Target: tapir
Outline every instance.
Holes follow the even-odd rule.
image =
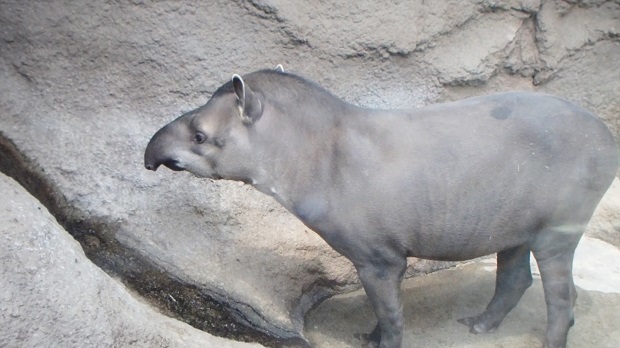
[[[365,344],[387,348],[402,347],[403,319],[401,285],[408,257],[459,261],[497,253],[495,294],[483,313],[460,320],[474,333],[494,332],[531,284],[530,251],[534,255],[540,269],[547,311],[547,325],[543,345],[548,348],[566,347],[568,330],[574,324],[573,309],[577,295],[572,276],[573,253],[594,210],[615,177],[618,166],[618,146],[607,127],[591,113],[563,99],[551,95],[523,92],[501,93],[411,109],[382,110],[360,107],[343,101],[315,83],[280,68],[261,70],[242,76],[236,75],[214,92],[206,104],[177,118],[154,134],[145,151],[145,168],[155,171],[161,164],[175,171],[188,171],[198,177],[241,181],[270,196],[353,263],[378,320],[374,331],[363,336]]]

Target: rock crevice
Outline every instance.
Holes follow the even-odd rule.
[[[215,335],[250,342],[259,342],[268,346],[278,346],[301,342],[297,332],[291,332],[273,325],[252,307],[208,289],[201,288],[178,279],[135,251],[125,247],[115,239],[116,231],[120,228],[117,223],[87,216],[76,210],[72,206],[53,184],[48,182],[41,171],[16,148],[14,144],[0,132],[0,171],[15,180],[42,203],[73,238],[80,243],[86,255],[93,263],[112,276],[122,280],[124,284],[165,313],[197,328]],[[260,326],[255,324],[262,321]]]

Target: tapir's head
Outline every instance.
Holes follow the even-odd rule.
[[[250,134],[254,125],[264,113],[264,102],[261,94],[252,90],[239,75],[234,75],[231,81],[225,84],[216,91],[206,105],[181,116],[161,129],[152,137],[145,151],[145,168],[151,170],[156,170],[161,164],[175,171],[186,170],[197,176],[215,179],[228,179],[246,181],[251,179],[250,167],[251,169],[252,148],[250,144]]]

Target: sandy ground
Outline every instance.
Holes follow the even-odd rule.
[[[509,314],[496,332],[482,335],[470,334],[465,326],[458,323],[457,319],[477,314],[484,309],[493,294],[495,274],[495,259],[486,259],[477,262],[425,276],[407,280],[403,283],[405,323],[404,347],[441,347],[526,348],[542,346],[546,320],[546,311],[541,280],[535,267],[533,267],[534,283],[526,292],[517,307]],[[574,265],[574,278],[579,291],[575,311],[576,323],[569,335],[568,348],[620,348],[620,249],[596,239],[584,238],[577,249]],[[329,299],[308,314],[306,322],[306,335],[314,347],[361,347],[360,343],[353,335],[359,332],[368,332],[374,327],[375,317],[364,294],[361,290]]]

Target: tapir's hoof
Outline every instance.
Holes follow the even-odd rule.
[[[364,348],[378,348],[379,346],[379,342],[373,340],[371,334],[363,333],[355,333],[354,336],[357,339],[361,342],[361,347]]]
[[[490,325],[481,321],[478,317],[466,317],[468,318],[457,319],[458,322],[467,326],[470,328],[470,333],[476,334],[489,333],[493,332],[497,329],[498,325]]]

